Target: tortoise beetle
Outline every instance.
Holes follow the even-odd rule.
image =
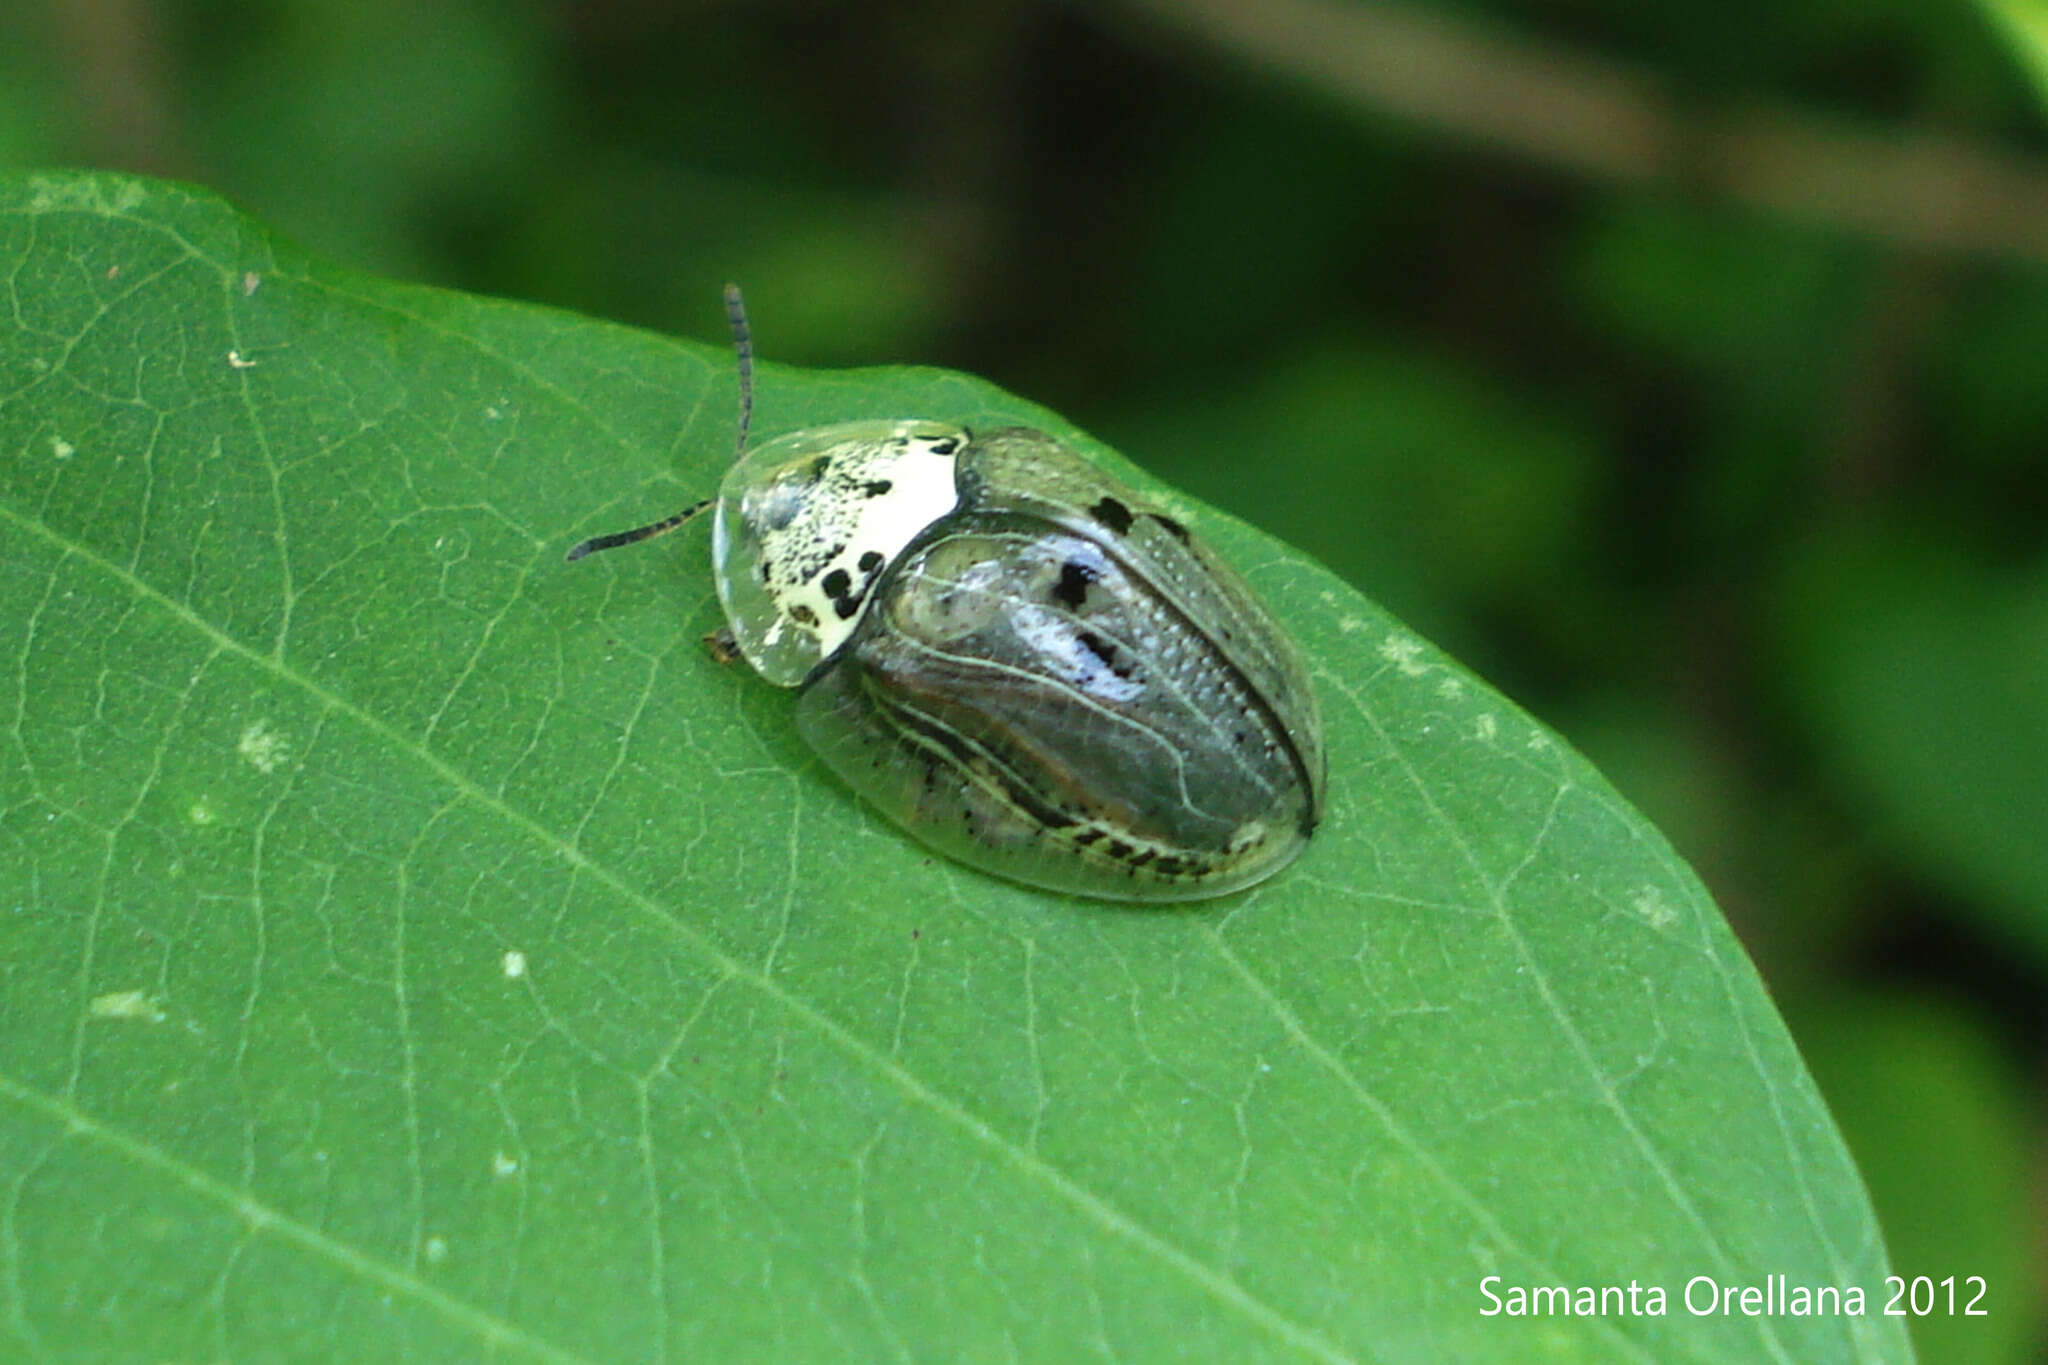
[[[768,683],[797,689],[796,722],[807,743],[848,786],[928,847],[986,873],[1057,891],[1113,900],[1168,902],[1217,897],[1267,878],[1298,855],[1323,813],[1325,769],[1319,712],[1300,653],[1239,576],[1176,520],[1045,433],[1019,426],[985,431],[933,420],[859,421],[803,430],[748,448],[752,352],[739,292],[726,288],[741,385],[736,458],[717,495],[656,523],[579,542],[569,560],[664,533],[713,508],[713,570],[731,644]]]

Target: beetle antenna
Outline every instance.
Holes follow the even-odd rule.
[[[743,455],[750,426],[752,406],[752,351],[750,333],[739,286],[730,283],[725,286],[724,298],[735,347],[739,385],[739,407],[735,455]],[[595,536],[578,543],[567,552],[565,559],[571,563],[590,554],[654,538],[679,528],[712,506],[715,500],[706,499],[661,520],[626,531]]]
[[[752,351],[750,331],[739,286],[729,282],[724,288],[724,299],[734,345],[738,380],[739,404],[736,443],[736,457],[744,454],[750,425],[752,408]]]
[[[565,556],[567,561],[576,561],[593,552],[610,549],[663,535],[683,525],[712,506],[714,500],[706,499],[659,521],[626,531],[601,535],[584,540],[571,548]]]

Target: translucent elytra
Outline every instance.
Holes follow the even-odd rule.
[[[909,543],[876,586],[858,629],[804,683],[795,708],[798,730],[840,780],[930,848],[974,868],[1045,889],[1120,900],[1170,902],[1218,896],[1260,882],[1298,855],[1320,819],[1326,777],[1317,705],[1298,651],[1232,568],[1209,553],[1184,525],[1042,432],[1013,428],[976,432],[957,458],[960,505]]]

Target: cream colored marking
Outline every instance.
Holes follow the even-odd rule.
[[[260,286],[262,278],[258,272],[248,271],[242,275],[241,286],[245,297],[253,295]]]
[[[423,1250],[428,1264],[438,1264],[446,1259],[449,1252],[449,1245],[446,1239],[439,1235],[431,1235],[425,1241]]]
[[[508,1178],[518,1173],[521,1165],[516,1158],[500,1150],[494,1154],[492,1160],[492,1173],[499,1178]]]
[[[1229,844],[1229,851],[1233,854],[1238,854],[1262,843],[1268,838],[1268,826],[1264,820],[1252,820],[1242,825],[1235,831]]]
[[[1492,742],[1498,735],[1498,723],[1496,717],[1490,712],[1479,715],[1475,723],[1475,736],[1482,742]]]
[[[1385,636],[1378,650],[1379,656],[1393,664],[1404,676],[1417,677],[1426,672],[1426,667],[1419,661],[1423,651],[1422,643],[1412,636],[1396,633]]]
[[[430,547],[430,554],[435,562],[445,565],[454,564],[466,558],[470,547],[467,532],[457,527],[454,531],[437,536]]]
[[[1462,698],[1466,690],[1463,681],[1457,678],[1447,676],[1438,683],[1436,690],[1439,696],[1448,700],[1457,700]]]
[[[90,1002],[90,1013],[97,1018],[140,1020],[152,1023],[162,1023],[166,1017],[158,998],[140,990],[130,990],[99,995]]]
[[[508,950],[503,955],[501,961],[502,970],[506,978],[516,980],[524,977],[527,971],[528,961],[526,954],[519,950]]]
[[[1671,927],[1679,920],[1678,912],[1665,901],[1659,889],[1653,886],[1645,886],[1638,891],[1631,902],[1631,909],[1643,919],[1652,929],[1663,930]]]
[[[69,459],[75,452],[76,448],[70,442],[54,435],[51,439],[51,449],[54,457],[60,460]]]
[[[231,349],[227,354],[227,361],[232,368],[239,369],[246,369],[255,367],[258,362],[252,359],[248,359],[242,356],[239,350]]]
[[[772,649],[787,628],[813,636],[819,659],[833,654],[862,621],[872,600],[872,591],[864,592],[855,612],[842,620],[822,581],[835,570],[843,570],[854,585],[869,584],[880,571],[864,572],[858,565],[864,555],[877,553],[884,568],[924,529],[959,505],[955,479],[958,454],[968,440],[964,432],[913,434],[931,423],[903,422],[887,438],[901,445],[873,441],[847,442],[791,462],[806,465],[822,457],[832,460],[830,476],[809,491],[793,519],[777,531],[759,529],[771,497],[793,495],[774,486],[747,493],[743,513],[759,540],[761,555],[776,571],[768,590],[780,610],[765,634]],[[887,480],[889,492],[871,496],[856,493],[860,485]],[[841,552],[827,561],[814,558],[818,548],[838,544]],[[806,626],[791,615],[799,606],[809,610],[816,624]],[[951,442],[955,453],[938,455],[933,447]]]
[[[202,795],[191,802],[186,813],[188,821],[194,825],[203,827],[215,823],[219,817],[209,796]]]
[[[289,746],[284,738],[269,729],[266,720],[259,719],[246,727],[240,737],[237,748],[239,755],[262,774],[270,775],[289,759]]]
[[[139,205],[147,192],[144,181],[126,177],[60,175],[30,176],[25,183],[31,212],[75,211],[102,217],[123,217]]]

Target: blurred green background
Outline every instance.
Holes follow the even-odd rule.
[[[1915,1324],[1927,1362],[2043,1360],[2048,1341],[2048,485],[2048,4],[2033,0],[1461,0],[1128,0],[1127,4],[519,3],[394,0],[66,0],[0,8],[0,167],[68,163],[170,174],[219,189],[299,241],[361,268],[721,340],[720,284],[743,281],[764,355],[804,366],[919,361],[974,371],[1062,411],[1162,477],[1307,549],[1569,735],[1666,831],[1714,890],[1767,978],[1864,1168],[1900,1274],[1988,1278],[1992,1316]]]

